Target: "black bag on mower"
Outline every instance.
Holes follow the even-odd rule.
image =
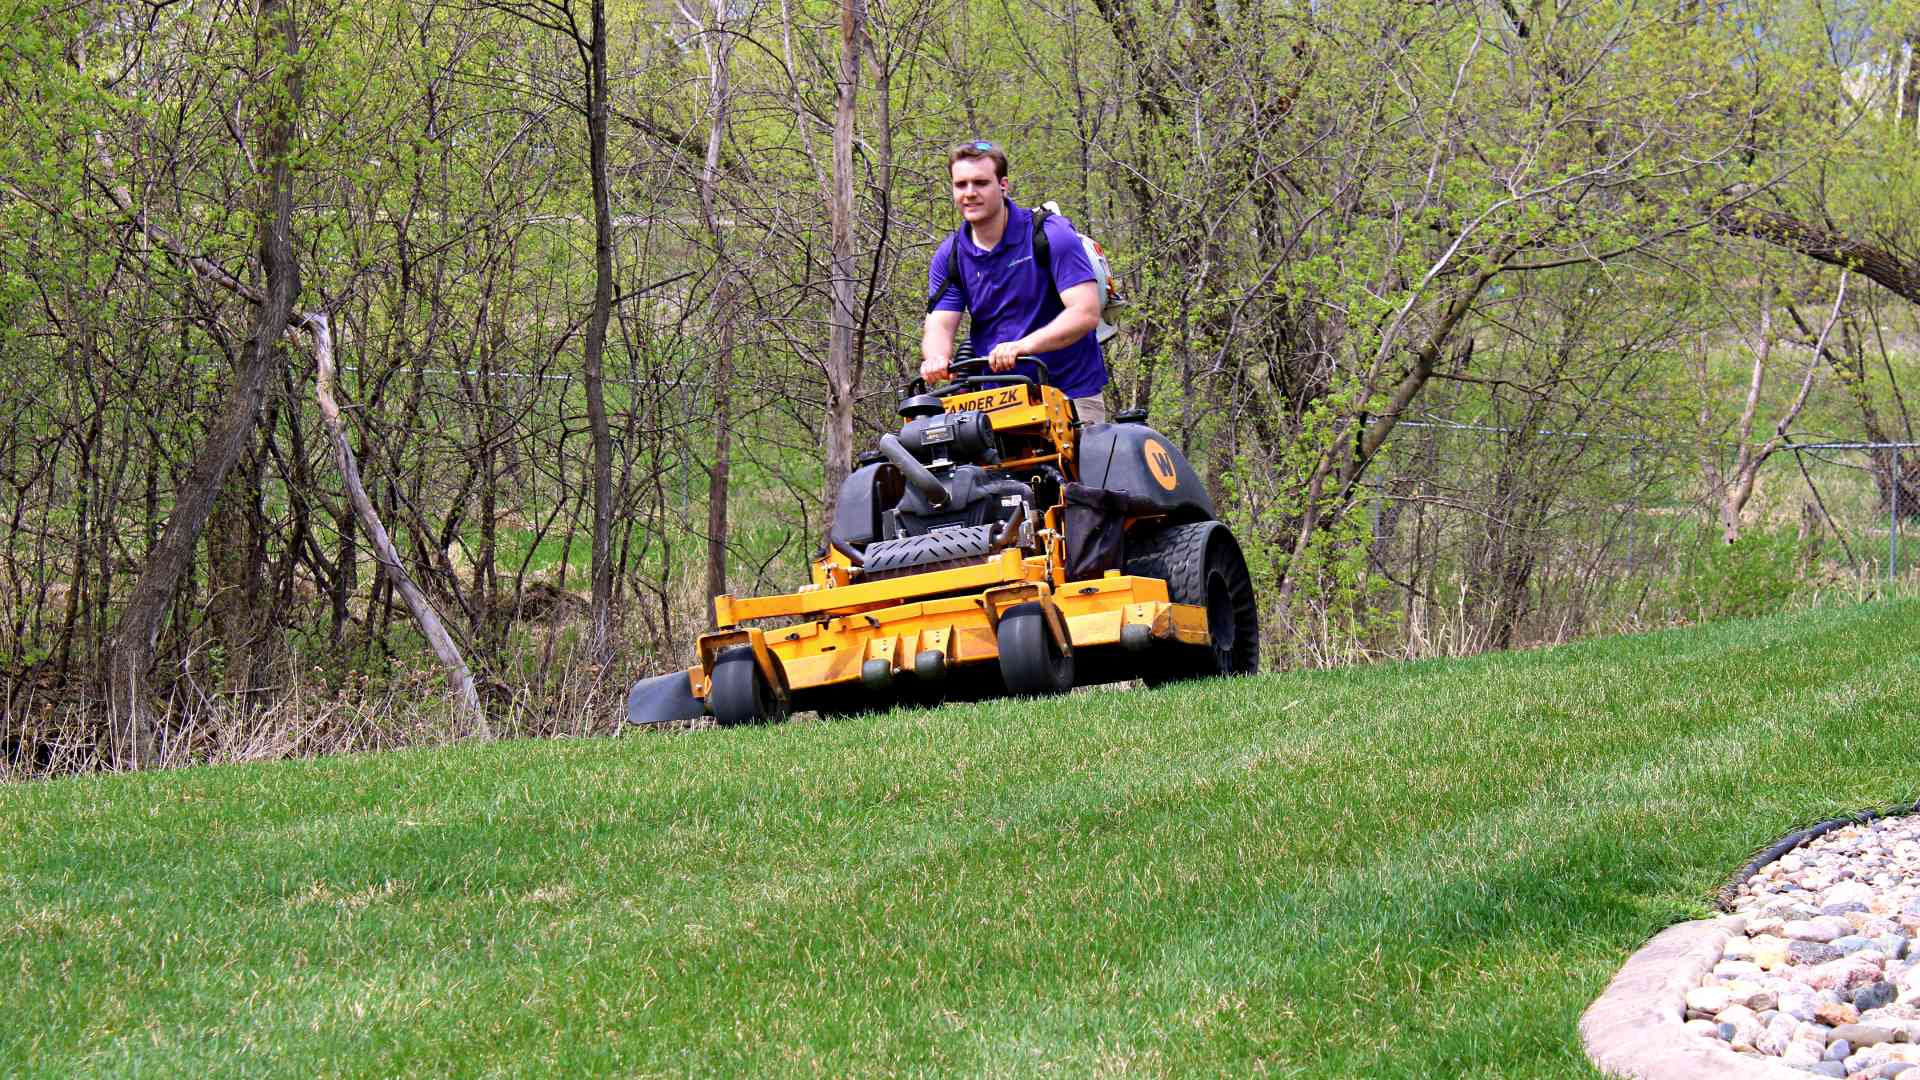
[[[1125,560],[1124,529],[1126,517],[1158,512],[1153,503],[1123,490],[1097,488],[1070,482],[1064,488],[1067,579],[1073,581],[1097,577],[1109,570],[1123,569]]]

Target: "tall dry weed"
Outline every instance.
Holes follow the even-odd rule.
[[[266,668],[255,691],[240,694],[224,688],[214,666],[182,661],[158,706],[164,719],[159,768],[299,758],[449,744],[481,736],[482,732],[454,704],[430,655],[395,660],[383,670],[332,670],[284,654]],[[487,736],[497,739],[605,737],[622,729],[626,691],[635,680],[685,665],[705,621],[695,614],[706,602],[685,595],[694,585],[669,590],[665,600],[678,608],[671,619],[629,619],[623,626],[610,664],[593,664],[572,644],[585,639],[584,613],[564,608],[551,621],[516,637],[512,652],[479,669]],[[50,688],[14,678],[0,695],[0,782],[111,770],[106,754],[104,710],[85,687]],[[670,626],[684,640],[660,641],[658,634]]]

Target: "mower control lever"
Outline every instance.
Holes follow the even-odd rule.
[[[956,391],[969,389],[980,386],[996,385],[1034,385],[1034,380],[1026,376],[1008,373],[987,375],[962,376],[953,380],[949,389],[941,391],[941,396],[946,396]]]
[[[976,357],[952,362],[948,369],[951,382],[937,389],[931,388],[923,378],[916,376],[908,383],[902,398],[930,394],[943,398],[983,386],[1002,385],[1035,385],[1036,379],[1011,373],[994,373],[986,370],[988,360]],[[1050,375],[1045,363],[1032,356],[1020,356],[1020,360],[1031,362],[1038,370],[1038,385],[1052,385]]]

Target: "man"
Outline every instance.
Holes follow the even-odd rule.
[[[1095,332],[1101,317],[1098,283],[1076,232],[1067,220],[1054,214],[1044,221],[1049,267],[1034,260],[1033,213],[1011,200],[1006,153],[987,141],[963,143],[948,153],[952,198],[965,223],[935,250],[929,273],[929,306],[923,329],[921,375],[931,384],[948,379],[962,313],[972,313],[971,338],[976,355],[987,358],[991,371],[1037,376],[1033,364],[1017,362],[1018,357],[1035,356],[1047,367],[1052,383],[1073,399],[1082,423],[1104,423],[1107,414],[1101,392],[1109,377]],[[947,280],[957,264],[960,281]]]

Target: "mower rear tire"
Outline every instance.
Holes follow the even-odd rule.
[[[1166,580],[1171,602],[1204,607],[1208,618],[1209,643],[1205,646],[1164,643],[1145,667],[1144,679],[1150,686],[1198,676],[1256,674],[1259,661],[1258,611],[1250,574],[1231,530],[1216,520],[1170,526],[1144,537],[1128,551],[1127,573]]]
[[[783,721],[786,717],[786,706],[768,684],[757,663],[751,646],[737,645],[721,651],[714,664],[707,706],[720,726],[728,727]]]
[[[1033,696],[1063,693],[1074,686],[1074,660],[1057,643],[1047,623],[1042,605],[1035,601],[1011,606],[999,619],[997,633],[1000,669],[1007,689],[1011,694]]]

